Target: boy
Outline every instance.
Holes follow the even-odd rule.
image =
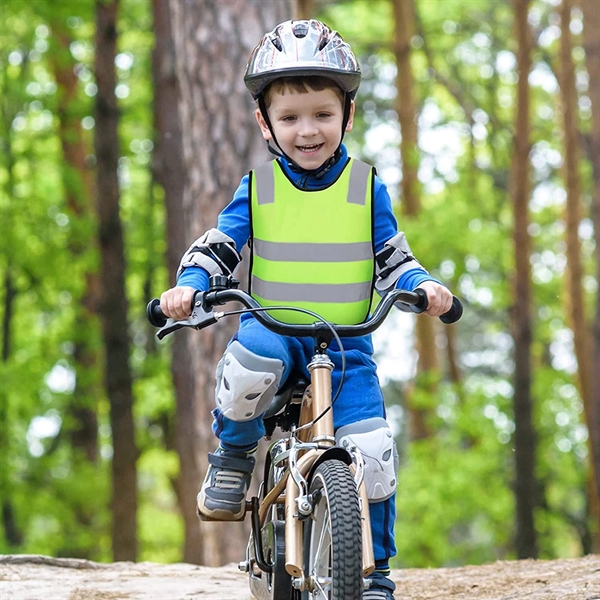
[[[260,167],[243,178],[230,204],[221,212],[216,229],[211,229],[193,243],[182,259],[176,286],[161,295],[161,308],[166,315],[179,320],[189,316],[194,291],[207,289],[209,274],[231,274],[241,259],[239,250],[248,242],[252,251],[250,291],[262,305],[286,304],[312,309],[334,323],[361,323],[368,315],[374,286],[381,295],[392,289],[424,288],[429,300],[428,316],[439,316],[451,309],[452,295],[444,286],[430,277],[413,256],[403,234],[398,232],[387,189],[369,166],[349,158],[341,138],[352,129],[355,106],[353,99],[360,82],[360,69],[352,51],[339,34],[317,20],[284,22],[262,38],[249,59],[244,82],[258,104],[255,114],[259,128],[276,160]],[[209,455],[209,468],[198,497],[198,511],[215,519],[232,520],[242,516],[254,464],[253,452],[264,433],[262,417],[277,389],[285,382],[293,367],[303,371],[313,353],[313,339],[282,337],[265,329],[249,314],[243,314],[238,329],[218,365],[213,430],[220,441],[218,449]],[[389,576],[389,558],[395,554],[394,541],[396,454],[392,435],[385,419],[383,399],[376,373],[371,336],[345,339],[347,378],[333,410],[337,440],[350,437],[366,458],[365,481],[369,495],[376,568],[370,588],[363,593],[364,600],[391,600],[395,587]],[[340,352],[334,341],[328,354],[336,366],[331,384],[335,390],[339,380]],[[378,469],[368,469],[374,455],[380,457]]]

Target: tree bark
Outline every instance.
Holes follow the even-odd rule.
[[[170,285],[175,285],[175,276],[181,255],[185,252],[187,231],[182,206],[185,175],[182,146],[182,136],[178,113],[173,107],[177,107],[180,100],[176,75],[171,16],[168,3],[163,0],[153,0],[154,27],[156,43],[152,57],[152,64],[154,83],[154,115],[157,138],[154,151],[153,168],[157,180],[164,190],[166,210],[167,240],[167,264],[170,276]],[[198,519],[195,510],[195,494],[200,477],[196,431],[197,405],[193,400],[194,394],[192,375],[194,369],[190,359],[189,335],[179,333],[173,341],[171,366],[176,402],[175,446],[179,459],[180,469],[174,484],[180,509],[184,522],[184,538],[183,561],[195,564],[201,564],[205,561]]]
[[[76,114],[75,104],[79,87],[77,77],[74,70],[75,64],[69,48],[74,39],[63,28],[64,18],[50,18],[53,34],[52,68],[62,98],[58,110],[59,133],[64,159],[62,176],[66,207],[72,223],[69,247],[75,263],[79,262],[84,253],[93,251],[89,244],[88,233],[93,213],[93,177],[84,157],[92,150],[87,148],[82,134],[81,115]],[[95,346],[96,318],[99,302],[99,285],[97,273],[88,270],[82,274],[86,284],[82,296],[76,299],[75,319],[73,325],[74,349],[73,355],[76,374],[76,386],[68,410],[71,423],[68,433],[75,452],[81,451],[89,462],[96,463],[98,456],[98,426],[96,410],[100,392],[96,375],[100,368],[100,360]]]
[[[101,318],[105,353],[104,382],[110,405],[110,421],[113,445],[112,474],[112,548],[114,561],[135,561],[137,557],[136,515],[137,507],[136,458],[137,454],[133,417],[132,377],[129,362],[129,345],[127,311],[128,307],[125,289],[125,262],[123,234],[119,211],[119,190],[117,169],[119,156],[118,121],[119,117],[115,93],[116,75],[115,70],[118,0],[97,0],[96,5],[96,48],[95,71],[97,86],[95,113],[95,147],[97,162],[97,202],[102,289]]]
[[[294,19],[298,20],[315,18],[314,12],[314,0],[295,0],[294,6],[293,17]]]
[[[243,83],[243,73],[249,54],[264,33],[291,16],[291,1],[266,3],[253,0],[234,2],[169,0],[168,7],[174,53],[172,71],[177,83],[176,100],[169,108],[177,115],[178,123],[168,126],[171,134],[180,137],[181,147],[174,162],[179,162],[174,171],[180,175],[180,186],[170,190],[169,213],[168,236],[170,270],[174,274],[181,255],[187,246],[207,229],[216,226],[218,214],[230,200],[242,176],[269,157],[252,114],[254,105]],[[177,398],[180,454],[194,453],[180,460],[189,466],[181,494],[190,505],[183,511],[195,513],[195,498],[199,484],[197,473],[205,473],[207,453],[217,446],[211,427],[211,411],[214,407],[214,372],[216,364],[236,326],[235,320],[225,324],[197,333],[179,335],[174,343],[173,366]],[[194,560],[213,566],[241,559],[245,545],[243,525],[202,522],[200,536],[201,552],[191,555]],[[159,129],[161,145],[168,142]],[[172,65],[163,65],[167,73]],[[168,167],[165,161],[161,169]]]
[[[536,438],[533,420],[533,401],[531,395],[531,352],[532,336],[531,313],[531,276],[529,263],[531,244],[528,232],[529,220],[528,206],[530,194],[530,178],[529,155],[531,147],[530,134],[530,96],[528,78],[531,68],[532,37],[528,24],[528,14],[529,0],[513,0],[518,78],[516,111],[514,127],[514,151],[511,172],[511,191],[514,214],[514,248],[515,252],[514,301],[511,317],[515,364],[514,383],[514,420],[516,528],[516,546],[518,558],[536,558],[538,553],[534,514],[536,503],[536,480],[535,476]]]
[[[418,217],[420,210],[420,185],[418,179],[418,170],[419,158],[417,125],[418,111],[414,95],[414,78],[410,62],[411,42],[415,27],[415,16],[413,0],[393,0],[395,26],[394,50],[397,67],[396,90],[397,88],[396,107],[402,134],[401,146],[402,172],[402,211],[408,220]],[[416,334],[418,358],[417,369],[418,373],[417,384],[431,394],[437,389],[439,377],[439,369],[435,337],[435,324],[432,318],[416,318]],[[432,407],[423,405],[415,400],[414,389],[407,394],[407,406],[410,416],[411,439],[424,439],[432,434],[429,423]]]
[[[572,1],[563,0],[560,8],[561,24],[561,35],[559,81],[561,93],[564,139],[564,171],[566,194],[566,210],[565,214],[566,232],[568,309],[574,336],[575,355],[577,359],[579,390],[584,406],[584,412],[590,432],[588,439],[591,463],[589,489],[589,507],[596,523],[600,523],[600,502],[596,493],[598,486],[593,466],[594,443],[600,423],[591,421],[596,412],[592,404],[600,402],[600,398],[593,402],[591,384],[591,355],[592,345],[586,316],[583,285],[584,268],[581,253],[581,245],[578,234],[582,214],[581,197],[581,182],[579,172],[579,131],[577,115],[578,102],[572,55],[573,47],[570,28]],[[596,531],[596,537],[600,536],[600,531]]]
[[[589,78],[589,95],[592,106],[592,127],[588,147],[592,170],[593,185],[592,192],[592,218],[594,226],[595,244],[596,282],[600,282],[600,41],[597,34],[600,29],[600,4],[594,0],[581,0],[581,6],[584,17],[583,41]],[[591,389],[589,412],[587,419],[591,449],[591,460],[594,473],[596,504],[600,503],[600,292],[597,292],[592,331],[592,343],[590,385]],[[599,515],[593,540],[593,551],[600,554],[600,513]]]

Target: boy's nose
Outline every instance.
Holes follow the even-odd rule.
[[[304,137],[308,137],[316,135],[318,132],[318,128],[315,122],[309,121],[303,121],[299,129],[299,134]]]

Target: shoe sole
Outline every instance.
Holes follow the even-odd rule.
[[[208,521],[244,521],[246,512],[245,505],[240,512],[235,513],[225,509],[209,509],[206,505],[207,498],[203,491],[200,491],[197,500],[197,513],[201,520]]]

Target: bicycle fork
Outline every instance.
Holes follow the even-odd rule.
[[[366,490],[363,480],[363,462],[359,450],[353,447],[347,451],[335,447],[335,438],[333,434],[333,417],[330,403],[331,395],[331,372],[333,365],[326,354],[316,354],[308,366],[311,376],[311,396],[303,401],[303,409],[309,410],[314,419],[300,419],[301,424],[312,421],[312,443],[295,443],[293,437],[289,458],[289,475],[286,482],[285,505],[285,536],[286,542],[285,571],[294,578],[303,579],[303,547],[302,520],[310,514],[311,504],[308,498],[308,485],[307,478],[315,462],[323,459],[324,454],[335,454],[337,459],[350,453],[353,462],[350,466],[354,474],[358,490],[361,515],[362,541],[362,569],[364,578],[371,574],[375,567],[368,501]],[[309,450],[299,458],[298,453],[303,450]]]

